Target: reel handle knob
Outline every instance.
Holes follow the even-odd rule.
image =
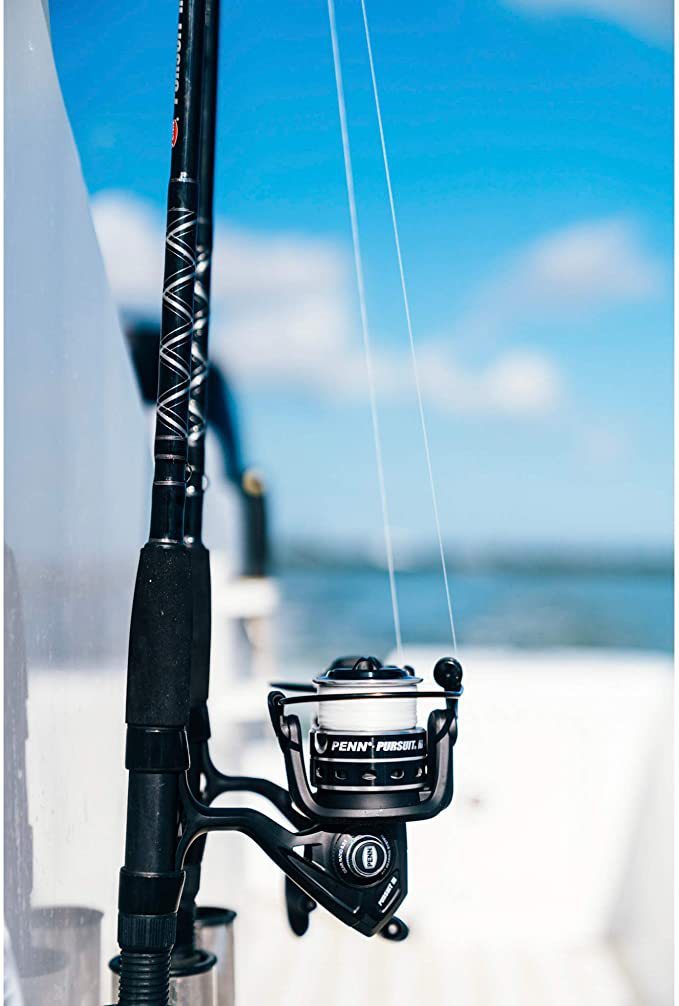
[[[433,673],[436,683],[443,689],[447,691],[459,691],[461,687],[463,674],[463,670],[461,665],[457,659],[450,657],[444,657],[437,661]]]

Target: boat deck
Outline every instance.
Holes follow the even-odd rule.
[[[237,910],[237,983],[242,1005],[270,1002],[273,974],[287,991],[276,1002],[372,1005],[427,1000],[471,1006],[574,1004],[581,1006],[670,1006],[672,994],[672,678],[670,658],[650,654],[577,651],[532,653],[477,650],[462,654],[466,675],[456,759],[456,794],[451,810],[436,820],[409,827],[410,893],[400,912],[411,928],[411,937],[399,945],[347,931],[319,908],[312,917],[310,932],[299,941],[286,930],[280,871],[253,845],[238,835],[214,835],[206,855],[201,903],[224,904]],[[82,903],[104,909],[103,959],[114,953],[116,880],[123,844],[125,788],[123,744],[124,675],[120,672],[51,672],[31,674],[29,788],[36,857],[35,903]],[[227,682],[214,675],[214,759],[234,771],[233,739],[249,772],[283,780],[283,763],[265,719],[266,682],[250,682],[251,701],[227,702]],[[80,764],[78,785],[61,785],[73,767],[73,743],[98,754]],[[407,654],[417,667],[428,671],[438,651]],[[58,673],[60,717],[54,717],[54,673]]]

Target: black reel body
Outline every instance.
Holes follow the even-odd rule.
[[[333,732],[314,728],[310,735],[310,753],[311,779],[317,790],[316,799],[325,806],[338,808],[370,806],[370,802],[364,798],[380,793],[380,800],[392,806],[406,806],[419,803],[419,794],[426,782],[427,740],[426,730],[417,728],[386,734],[367,734]]]
[[[462,693],[462,668],[451,658],[440,659],[433,674],[440,690],[417,692],[421,681],[410,668],[384,666],[375,658],[341,658],[315,680],[316,692],[288,697],[278,689],[268,695],[271,719],[285,759],[289,793],[269,781],[223,776],[210,766],[203,803],[192,793],[187,781],[182,788],[183,821],[176,866],[181,870],[189,847],[201,835],[218,830],[237,830],[249,835],[286,874],[286,901],[291,928],[300,936],[307,930],[309,912],[318,902],[346,924],[369,936],[384,931],[393,939],[405,938],[407,927],[395,919],[396,936],[387,927],[407,893],[407,822],[435,816],[450,803],[453,793],[452,751],[457,735],[457,702]],[[253,809],[211,809],[207,803],[221,793],[246,788],[269,797],[297,830],[292,833]],[[310,767],[313,790],[308,780],[300,719],[286,707],[300,703],[318,703],[310,738]],[[416,702],[422,697],[443,699],[443,707],[430,713],[426,730],[417,725]]]
[[[343,921],[368,937],[382,931],[407,895],[407,844],[405,824],[393,824],[373,829],[356,829],[340,833],[325,831],[316,836],[318,840],[311,847],[311,857],[295,862],[296,884],[312,898],[322,904]],[[332,881],[330,902],[325,892],[321,897],[317,884],[327,886]]]

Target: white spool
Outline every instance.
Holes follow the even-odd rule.
[[[406,680],[384,681],[366,680],[317,682],[319,696],[336,695],[342,692],[355,694],[364,691],[402,691],[405,698],[364,699],[356,700],[319,702],[317,718],[319,729],[331,731],[342,731],[350,733],[376,733],[408,730],[417,726],[416,694],[419,677]]]

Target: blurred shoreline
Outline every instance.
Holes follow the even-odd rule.
[[[575,575],[630,575],[672,578],[674,569],[673,547],[657,548],[598,548],[583,546],[514,546],[510,547],[484,547],[463,550],[445,549],[448,570],[467,573],[484,572],[523,574],[534,576],[542,574]],[[381,546],[371,547],[355,543],[332,546],[310,541],[294,541],[278,549],[278,564],[282,570],[300,570],[317,568],[355,570],[368,569],[372,570],[385,569]],[[423,548],[397,549],[396,562],[398,572],[434,572],[440,569],[439,550]]]
[[[673,555],[667,550],[491,549],[453,553],[446,557],[458,645],[519,649],[586,648],[672,653],[674,645],[674,600]],[[289,546],[279,559],[279,581],[282,597],[278,636],[280,652],[285,660],[298,661],[302,653],[320,664],[348,647],[382,656],[394,647],[394,631],[387,573],[383,565],[364,551],[320,547],[306,543]],[[412,551],[406,568],[397,566],[396,579],[404,644],[437,644],[449,650],[451,639],[438,554]]]

